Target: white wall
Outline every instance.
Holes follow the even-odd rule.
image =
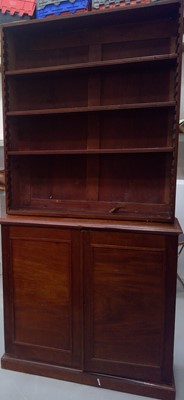
[[[178,180],[177,181],[176,201],[176,216],[178,219],[181,225],[183,232],[184,230],[184,177],[183,175],[182,179]],[[182,77],[181,94],[180,113],[180,119],[184,119],[184,53],[183,51],[182,58]],[[182,154],[182,158],[184,161],[184,154]]]
[[[176,216],[178,219],[180,223],[181,227],[184,233],[184,180],[178,180],[177,183],[176,202]],[[184,281],[184,249],[183,249],[179,257],[178,262],[178,272],[183,281]]]
[[[1,145],[1,141],[3,140],[3,124],[2,109],[2,87],[1,72],[0,75],[0,143]]]
[[[184,119],[184,51],[182,54],[182,81],[181,94],[181,98],[180,113],[180,119]]]
[[[184,232],[184,180],[178,180],[177,183],[176,200],[176,216],[178,219],[180,223],[182,229]]]

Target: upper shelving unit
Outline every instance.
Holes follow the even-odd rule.
[[[166,221],[174,221],[175,181],[177,161],[177,153],[182,30],[181,25],[181,1],[170,0],[131,7],[65,16],[9,25],[4,25],[2,32],[4,106],[7,196],[7,213],[82,217]]]

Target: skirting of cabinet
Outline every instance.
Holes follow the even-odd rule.
[[[175,400],[175,390],[174,379],[172,385],[157,384],[122,378],[117,378],[110,376],[99,374],[89,373],[71,369],[59,367],[41,363],[18,359],[12,357],[5,354],[1,360],[1,364],[2,368],[16,371],[20,372],[33,374],[51,378],[60,379],[81,384],[89,385],[104,389],[108,389],[112,390],[121,391],[127,393],[135,394],[141,396],[147,396],[153,398],[157,398],[163,400]]]

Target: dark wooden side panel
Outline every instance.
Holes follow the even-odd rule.
[[[85,271],[86,288],[85,293],[85,371],[107,373],[114,375],[143,380],[145,379],[153,382],[172,381],[172,364],[164,350],[173,344],[173,314],[174,304],[170,309],[170,337],[168,337],[168,318],[167,311],[166,286],[169,280],[165,275],[169,273],[169,261],[166,257],[166,238],[161,235],[121,233],[107,233],[93,232],[86,234]],[[167,368],[163,376],[163,358]],[[177,253],[175,245],[173,252]],[[164,330],[167,325],[167,331]]]
[[[5,320],[6,340],[6,353],[20,358],[60,365],[74,367],[80,367],[81,359],[81,330],[80,323],[81,319],[79,311],[80,303],[80,266],[79,257],[80,251],[77,236],[70,230],[27,227],[16,227],[12,226],[8,228],[3,227],[4,265]]]

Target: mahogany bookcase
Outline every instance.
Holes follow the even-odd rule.
[[[182,1],[170,0],[147,4],[114,9],[4,25],[2,29],[2,61],[6,182],[6,215],[2,218],[5,342],[5,353],[2,359],[2,367],[163,399],[173,400],[176,395],[172,376],[178,234],[181,228],[175,218],[175,205],[181,65]]]

